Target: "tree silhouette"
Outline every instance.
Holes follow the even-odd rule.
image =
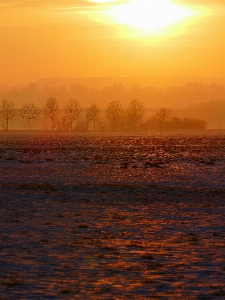
[[[66,131],[70,130],[70,122],[68,120],[67,116],[64,114],[63,114],[59,117],[61,118],[57,118],[56,128],[59,130],[63,130]]]
[[[166,129],[165,128],[167,118],[168,120],[170,113],[171,115],[171,110],[166,108],[161,108],[155,112],[155,116],[157,119],[159,124],[159,128],[162,130]]]
[[[70,124],[70,128],[72,131],[73,126],[73,122],[78,120],[79,117],[82,111],[82,110],[79,103],[74,99],[70,99],[65,105],[64,110],[64,114],[68,120]]]
[[[133,99],[130,103],[127,109],[127,116],[130,123],[134,130],[135,129],[136,131],[139,122],[142,120],[144,113],[145,110],[143,104],[137,99]]]
[[[120,101],[113,101],[112,103],[111,101],[106,109],[106,118],[111,128],[116,131],[119,128],[123,112],[123,110],[122,105]]]
[[[59,107],[56,99],[52,97],[50,97],[46,102],[45,107],[44,105],[43,112],[44,116],[51,119],[52,125],[52,130],[54,129],[56,120],[57,120],[59,113]]]
[[[93,121],[94,131],[96,127],[96,123],[99,119],[100,114],[100,110],[98,106],[96,104],[92,104],[89,108],[86,109],[86,118],[88,125],[91,121],[92,123]]]
[[[188,129],[192,129],[197,130],[195,129],[201,130],[205,130],[207,125],[207,122],[204,120],[193,118],[191,119],[186,117],[186,118],[183,119],[183,128]]]
[[[30,124],[32,120],[37,118],[37,117],[40,113],[40,109],[37,107],[36,107],[34,103],[26,103],[28,104],[24,104],[24,105],[20,111],[20,115],[21,115],[23,119],[27,120],[29,124],[29,130],[31,129]]]
[[[3,98],[0,108],[0,114],[3,120],[1,126],[2,124],[3,129],[8,131],[9,129],[9,121],[14,118],[14,117],[16,114],[16,109],[14,107],[14,102],[13,104],[12,100],[4,100]]]

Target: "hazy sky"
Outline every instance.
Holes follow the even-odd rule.
[[[225,0],[178,0],[174,1],[160,0],[46,0],[0,0],[0,84],[27,83],[42,78],[55,76],[60,77],[118,76],[190,76],[194,75],[203,76],[225,76]]]

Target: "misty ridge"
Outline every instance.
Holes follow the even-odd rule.
[[[92,129],[103,130],[111,130],[110,126],[106,125],[107,121],[106,111],[111,102],[119,102],[123,110],[127,110],[132,100],[137,99],[143,106],[143,114],[137,128],[131,129],[149,130],[153,129],[156,130],[162,128],[155,120],[156,115],[163,108],[167,109],[169,112],[165,119],[163,127],[168,130],[177,129],[188,129],[190,126],[186,124],[191,120],[199,120],[204,121],[208,128],[213,128],[217,129],[225,127],[225,81],[222,79],[218,80],[219,83],[211,82],[209,78],[202,81],[184,81],[191,78],[162,78],[146,78],[139,80],[139,84],[133,82],[139,78],[103,78],[69,79],[56,78],[42,79],[30,84],[11,87],[0,86],[0,102],[4,100],[13,102],[15,110],[20,110],[26,103],[32,103],[42,111],[48,99],[52,98],[56,99],[59,111],[62,113],[65,106],[69,100],[74,99],[79,103],[82,112],[74,124],[73,129],[82,130]],[[51,121],[41,113],[32,121],[32,129],[52,129]],[[28,129],[27,121],[20,117],[22,115],[17,112],[10,122],[10,129]],[[86,110],[94,104],[99,110],[98,120],[91,125],[87,126]],[[54,129],[64,129],[59,125],[54,124]],[[122,130],[127,130],[129,126],[127,125],[120,128]],[[79,126],[74,126],[79,120]],[[64,128],[69,129],[70,125]]]

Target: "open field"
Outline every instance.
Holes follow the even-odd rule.
[[[151,135],[88,135],[54,132],[12,132],[0,133],[0,299],[225,299],[225,133],[221,131],[201,134]]]

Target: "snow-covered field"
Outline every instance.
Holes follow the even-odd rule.
[[[171,135],[102,135],[52,132],[19,132],[5,133],[1,132],[0,138],[0,299],[206,299],[225,299],[225,133],[219,132],[201,134]]]

